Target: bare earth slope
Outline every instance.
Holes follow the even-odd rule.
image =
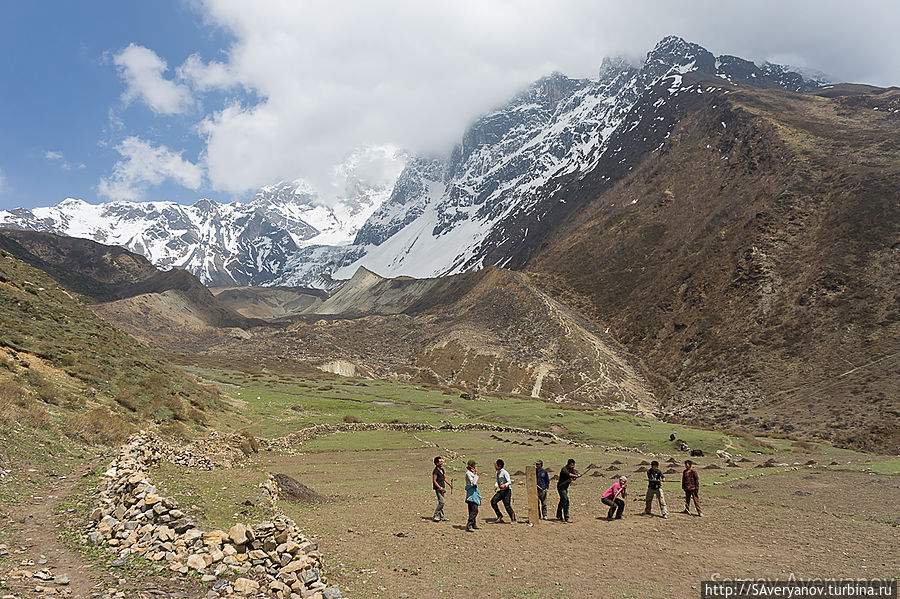
[[[559,298],[589,315],[644,360],[669,415],[707,423],[788,432],[801,429],[850,446],[900,451],[900,202],[900,91],[837,85],[814,95],[739,88],[699,79],[663,116],[679,123],[662,145],[630,139],[637,154],[633,169],[617,183],[602,179],[587,180],[569,200],[577,206],[546,238],[527,269]]]
[[[657,404],[647,383],[623,349],[605,341],[595,327],[535,287],[525,274],[490,268],[478,272],[435,279],[385,279],[363,269],[336,294],[312,312],[287,327],[256,327],[245,340],[227,336],[186,338],[179,342],[154,340],[174,350],[223,357],[243,355],[300,362],[345,374],[414,380],[425,383],[456,385],[474,391],[505,392],[653,414]]]
[[[298,287],[216,287],[210,289],[220,304],[237,312],[248,318],[269,319],[275,319],[287,317],[313,309],[327,297],[327,292],[322,290]]]

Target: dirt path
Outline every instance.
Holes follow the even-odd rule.
[[[7,587],[19,596],[44,596],[44,591],[36,592],[36,588],[49,587],[56,593],[78,597],[89,597],[103,585],[94,578],[102,578],[95,573],[92,565],[63,542],[60,535],[66,524],[66,516],[60,513],[60,503],[71,495],[84,469],[79,472],[77,468],[57,476],[45,475],[50,479],[38,486],[19,504],[12,506],[4,524],[4,534],[14,566],[13,570],[8,574]],[[30,474],[38,475],[37,469]]]
[[[20,488],[20,500],[11,505],[0,508],[0,543],[7,546],[8,555],[0,557],[0,595],[24,599],[34,597],[113,598],[131,597],[144,599],[205,597],[207,591],[199,587],[196,580],[160,576],[127,559],[116,562],[115,555],[104,553],[94,555],[73,536],[83,527],[94,500],[89,485],[81,484],[85,477],[104,470],[111,458],[107,454],[98,454],[83,462],[75,464],[59,457],[55,462],[40,464],[14,458],[15,477],[2,483]]]

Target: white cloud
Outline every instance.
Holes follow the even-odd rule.
[[[187,86],[164,78],[163,74],[168,70],[167,63],[152,50],[132,43],[113,58],[127,86],[122,98],[128,103],[138,98],[158,114],[174,114],[186,112],[195,103]]]
[[[528,83],[555,70],[576,77],[594,77],[604,56],[617,55],[640,58],[666,35],[678,35],[705,46],[715,54],[733,54],[759,62],[778,58],[823,71],[840,79],[891,85],[900,71],[900,37],[892,30],[900,14],[900,5],[883,3],[876,9],[836,0],[732,2],[697,0],[688,6],[664,0],[625,2],[614,0],[456,0],[448,3],[413,0],[298,2],[287,0],[191,0],[208,23],[223,30],[234,40],[221,58],[191,54],[167,80],[167,62],[150,49],[132,44],[114,57],[127,86],[125,101],[140,99],[159,114],[183,113],[196,104],[191,93],[244,90],[243,100],[229,99],[215,111],[204,115],[196,129],[205,139],[204,161],[211,188],[238,195],[280,179],[308,178],[321,190],[328,188],[332,168],[358,147],[393,144],[417,154],[448,151],[475,117],[502,103]],[[132,178],[117,175],[131,162],[124,160],[103,188],[111,193],[133,193]]]
[[[208,91],[214,89],[226,89],[239,83],[226,64],[219,62],[204,63],[200,56],[192,53],[176,71],[179,78],[188,82],[199,91]]]
[[[74,164],[68,162],[62,152],[54,151],[48,151],[44,153],[47,160],[58,162],[61,168],[66,171],[71,170],[74,168],[81,169],[86,168],[86,165],[82,163]]]
[[[239,194],[278,179],[308,177],[323,187],[327,172],[351,151],[367,145],[393,143],[417,153],[448,150],[477,115],[501,103],[532,80],[556,70],[575,77],[594,77],[604,55],[642,56],[662,38],[673,33],[703,45],[716,54],[734,54],[760,62],[779,55],[843,78],[884,83],[900,70],[900,38],[891,30],[896,20],[877,15],[888,7],[868,11],[838,0],[786,3],[779,0],[761,0],[754,4],[699,0],[687,6],[663,0],[624,2],[609,0],[456,0],[450,3],[415,0],[293,2],[286,0],[198,0],[206,20],[235,37],[223,61],[206,62],[194,54],[179,68],[179,75],[199,91],[240,87],[262,99],[249,105],[233,102],[204,119],[199,129],[207,142],[208,177],[213,188]]]
[[[148,142],[135,137],[128,137],[116,149],[123,158],[115,164],[112,175],[100,180],[98,188],[99,194],[113,200],[129,200],[133,201],[142,199],[148,187],[152,185],[158,185],[170,179],[189,189],[198,189],[203,181],[203,171],[201,167],[182,158],[180,154],[169,150],[165,145],[153,146]]]

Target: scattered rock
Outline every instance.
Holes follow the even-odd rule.
[[[257,592],[260,587],[259,583],[254,580],[246,578],[238,578],[234,584],[234,588],[235,592],[246,595]]]
[[[239,545],[244,545],[253,540],[253,536],[251,530],[245,525],[241,523],[236,523],[229,531],[229,537],[234,544]]]
[[[188,558],[186,563],[188,567],[198,571],[203,570],[207,565],[206,561],[202,555],[196,554],[191,554]]]

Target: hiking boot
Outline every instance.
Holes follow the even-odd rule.
[[[505,523],[504,519],[501,517],[495,519],[495,523]]]
[[[668,519],[668,514],[663,514],[662,517],[664,519]]]
[[[613,519],[613,517],[612,516],[608,516],[606,517],[607,521],[612,521]]]
[[[465,532],[473,532],[473,527],[467,526],[465,530],[467,531]]]
[[[442,518],[441,516],[440,521],[449,521],[449,518],[443,517]]]
[[[441,520],[437,517],[433,517],[433,521],[435,522],[439,522]]]

